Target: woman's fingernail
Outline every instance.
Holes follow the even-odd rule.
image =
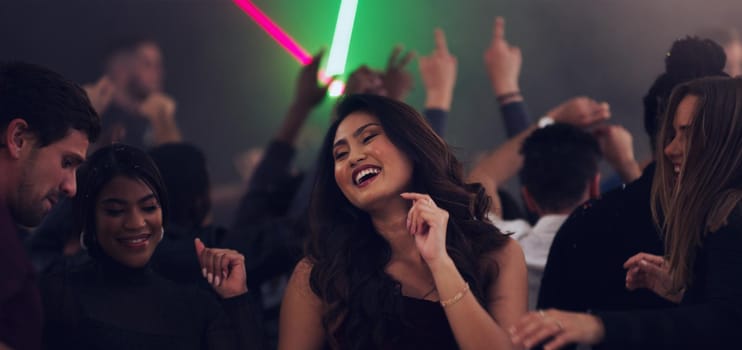
[[[202,274],[204,278],[207,278],[207,270],[206,268],[202,268]]]
[[[209,283],[213,283],[213,281],[214,277],[212,273],[208,273],[207,278]]]
[[[220,277],[218,276],[215,277],[215,283],[213,283],[217,286],[221,285],[220,284]]]

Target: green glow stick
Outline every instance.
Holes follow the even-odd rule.
[[[325,71],[326,76],[334,76],[344,74],[355,17],[358,4],[358,0],[341,0],[337,21],[327,65]],[[330,96],[336,97],[342,93],[344,86],[342,82],[336,80],[330,90]]]

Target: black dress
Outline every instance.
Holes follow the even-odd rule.
[[[406,320],[406,324],[402,328],[399,338],[388,346],[386,349],[397,349],[401,350],[414,349],[459,349],[455,339],[451,328],[442,306],[439,303],[421,299],[403,297],[403,306]]]
[[[597,313],[605,325],[605,338],[602,348],[611,349],[740,349],[739,333],[742,328],[742,203],[738,205],[728,219],[728,225],[705,237],[697,253],[691,284],[687,289],[680,305],[671,309]]]
[[[341,329],[338,333],[338,349],[365,349],[404,350],[417,349],[450,350],[459,348],[442,306],[437,302],[398,295],[401,308],[400,315],[390,316],[384,321],[387,334],[381,345],[373,345],[368,334],[363,338],[350,332],[346,329]],[[325,344],[324,349],[332,349],[329,344]]]
[[[160,277],[149,268],[132,269],[119,264],[108,258],[94,260],[89,258],[81,263],[64,265],[48,273],[42,281],[42,294],[45,310],[44,347],[50,349],[254,349],[260,346],[260,335],[257,329],[254,312],[250,311],[247,294],[219,301],[213,296],[195,287],[183,287]]]

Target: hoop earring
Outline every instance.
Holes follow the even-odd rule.
[[[162,228],[161,226],[161,235],[160,240],[162,241],[164,238],[165,231],[163,226]]]

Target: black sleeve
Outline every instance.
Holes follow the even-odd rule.
[[[278,141],[272,141],[265,150],[264,155],[249,181],[249,189],[268,188],[276,187],[276,182],[282,178],[288,176],[291,163],[294,157],[295,153],[294,147],[287,143]]]
[[[687,291],[682,305],[671,309],[627,312],[615,312],[597,313],[604,323],[605,329],[604,348],[688,348],[699,349],[738,348],[739,337],[737,333],[742,327],[742,217],[738,208],[735,221],[718,231],[708,235],[699,251],[695,264],[693,282]],[[689,297],[696,300],[688,301]]]
[[[44,271],[53,262],[57,259],[63,256],[64,248],[67,241],[73,235],[79,235],[81,228],[79,224],[79,220],[75,220],[74,209],[74,201],[69,198],[63,198],[50,212],[41,224],[30,237],[27,243],[34,266],[38,271]]]
[[[524,102],[520,101],[509,103],[500,107],[501,112],[504,122],[506,131],[508,138],[512,138],[528,128],[532,123]]]
[[[542,309],[554,308],[575,311],[585,311],[582,293],[582,283],[578,282],[579,276],[583,272],[584,260],[581,256],[581,246],[578,242],[582,232],[583,223],[586,219],[583,208],[578,208],[565,222],[554,237],[543,273],[538,297],[537,308]]]
[[[500,107],[508,139],[511,139],[530,127],[532,123],[524,102],[521,101],[505,104]],[[517,173],[522,183],[522,169]],[[535,214],[528,212],[526,214],[531,216],[535,221]]]
[[[80,316],[80,309],[76,302],[75,297],[70,285],[65,261],[60,260],[52,266],[40,277],[40,288],[44,313],[44,324],[42,334],[43,349],[60,349],[75,348],[79,346],[79,332],[78,328]]]
[[[251,299],[249,292],[232,298],[221,300],[221,307],[215,315],[213,319],[208,326],[206,338],[206,348],[210,350],[233,349],[264,349],[261,329],[258,316],[259,312]]]
[[[543,274],[537,306],[542,309],[553,308],[581,312],[593,310],[622,310],[667,308],[674,305],[647,290],[628,291],[625,287],[626,272],[623,266],[624,262],[635,254],[642,252],[658,255],[663,255],[662,242],[653,224],[648,206],[648,200],[628,196],[625,191],[611,193],[596,201],[591,201],[576,209],[560,228],[554,238]]]
[[[426,108],[423,113],[428,122],[431,127],[441,138],[445,138],[446,125],[447,125],[448,112],[442,109],[432,108]]]
[[[273,140],[268,146],[262,159],[251,178],[247,189],[240,202],[234,220],[232,228],[237,228],[252,224],[266,217],[280,216],[284,214],[296,189],[296,185],[291,183],[297,180],[290,174],[290,166],[295,153],[294,148],[289,144]]]
[[[232,227],[226,235],[224,242],[225,247],[237,250],[245,255],[250,288],[257,289],[261,283],[289,269],[288,265],[296,262],[291,258],[297,250],[301,251],[301,238],[295,233],[297,219],[290,215],[290,208],[293,203],[305,199],[308,205],[311,188],[311,183],[307,183],[309,191],[305,193],[301,191],[301,185],[308,181],[307,176],[303,178],[291,176],[289,169],[294,153],[293,147],[285,143],[274,141],[269,145],[261,162],[251,180],[246,193],[242,199]]]

